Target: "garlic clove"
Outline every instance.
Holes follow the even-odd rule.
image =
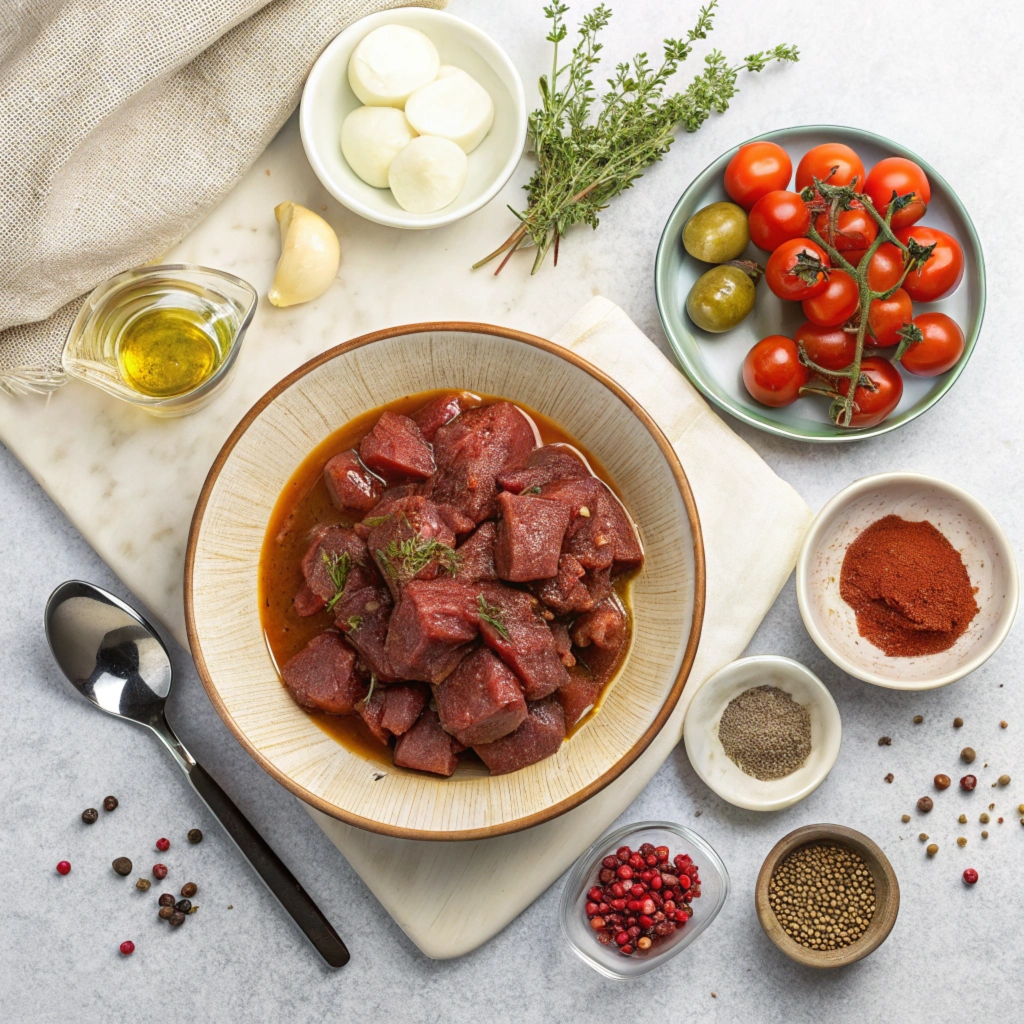
[[[491,96],[474,78],[464,71],[446,65],[437,79],[415,91],[409,98],[405,107],[405,115],[418,134],[442,137],[454,142],[467,153],[472,152],[484,138],[492,126],[494,115],[494,106]]]
[[[366,183],[376,188],[388,188],[388,173],[392,160],[417,134],[409,124],[404,113],[396,108],[363,106],[355,109],[346,117],[342,127],[341,138],[342,153],[352,170]]]
[[[268,299],[274,306],[285,307],[309,301],[322,295],[334,280],[340,264],[340,248],[337,235],[324,219],[301,205],[286,201],[275,207],[275,215],[279,224],[281,236],[281,252],[272,284],[268,292]]]
[[[421,214],[433,213],[449,205],[458,195],[465,183],[468,171],[468,156],[455,142],[440,137],[420,135],[412,140],[393,160],[389,172],[389,184],[395,199],[402,208],[410,212]]]
[[[356,47],[348,65],[348,78],[351,87],[361,102],[370,106],[389,106],[401,109],[412,92],[436,78],[440,67],[440,59],[436,47],[425,34],[415,29],[396,24],[381,26],[364,37]]]

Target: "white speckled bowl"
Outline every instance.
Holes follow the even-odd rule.
[[[838,708],[824,684],[804,665],[785,657],[765,655],[744,658],[730,663],[708,679],[693,698],[685,719],[683,736],[688,757],[695,771],[712,790],[733,805],[756,811],[779,810],[799,802],[820,786],[834,765],[840,748],[842,728]],[[718,736],[718,727],[721,716],[729,702],[749,688],[762,685],[772,685],[789,693],[796,701],[809,709],[811,720],[811,752],[801,768],[782,779],[763,781],[746,774],[728,757]]]
[[[812,523],[801,550],[796,571],[797,598],[805,626],[819,648],[842,670],[866,682],[893,689],[922,690],[946,686],[978,668],[999,648],[1014,621],[1020,596],[1015,555],[1004,532],[988,511],[964,490],[933,477],[910,473],[890,473],[867,477],[853,483],[828,502]],[[941,531],[961,554],[975,588],[979,612],[963,636],[948,651],[921,657],[889,657],[858,634],[854,610],[840,597],[839,584],[842,562],[849,544],[870,524],[889,513],[911,520],[928,520]]]

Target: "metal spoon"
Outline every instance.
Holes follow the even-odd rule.
[[[45,629],[50,648],[61,670],[76,689],[95,705],[114,716],[148,727],[159,737],[185,772],[192,786],[258,874],[328,964],[338,969],[349,961],[348,950],[327,919],[276,854],[217,783],[187,751],[168,724],[164,710],[173,677],[169,655],[157,632],[141,615],[109,593],[87,582],[69,581],[57,587],[48,600],[45,613]]]

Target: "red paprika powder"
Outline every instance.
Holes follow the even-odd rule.
[[[859,534],[844,555],[840,579],[840,595],[855,610],[859,634],[890,657],[909,657],[939,653],[952,647],[978,613],[974,587],[961,557],[946,537],[929,521],[908,521],[896,515],[888,515],[874,522]]]

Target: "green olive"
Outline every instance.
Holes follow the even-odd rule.
[[[705,262],[720,264],[739,257],[748,246],[750,239],[747,213],[738,205],[727,202],[716,202],[700,210],[689,218],[683,229],[683,244],[688,253],[694,257]]]
[[[708,270],[693,284],[686,301],[687,313],[696,326],[707,332],[722,333],[735,327],[754,309],[756,290],[755,281],[742,269],[732,265],[722,265]]]

